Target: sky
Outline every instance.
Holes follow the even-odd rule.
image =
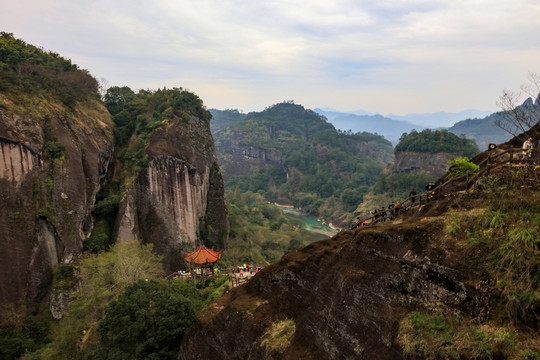
[[[128,86],[134,90],[181,87],[197,94],[208,108],[260,111],[274,104],[290,100],[309,109],[328,107],[342,111],[364,110],[382,114],[428,113],[441,111],[456,112],[467,109],[498,110],[496,102],[504,89],[517,90],[531,72],[540,74],[540,1],[536,0],[279,0],[19,0],[0,0],[0,31],[8,32],[30,44],[58,53],[89,72],[107,86]]]

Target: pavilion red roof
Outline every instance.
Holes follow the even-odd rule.
[[[213,250],[215,248],[209,249],[203,245],[200,245],[197,249],[192,252],[189,252],[183,255],[186,261],[193,263],[201,264],[208,263],[213,263],[220,259],[221,255],[222,255],[223,249],[217,252]]]

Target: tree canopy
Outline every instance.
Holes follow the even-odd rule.
[[[396,154],[400,152],[409,152],[432,153],[444,152],[468,157],[472,157],[480,152],[475,140],[457,136],[447,130],[436,130],[426,129],[420,132],[414,130],[409,133],[405,133],[401,136],[399,141],[394,150]]]
[[[191,325],[195,317],[195,312],[192,302],[180,292],[174,290],[172,285],[165,280],[145,280],[141,279],[128,287],[120,296],[107,307],[104,318],[100,322],[98,327],[99,337],[99,343],[96,355],[96,359],[175,359],[178,355],[178,347],[185,332]]]

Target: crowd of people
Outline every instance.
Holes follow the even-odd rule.
[[[404,210],[400,201],[393,201],[386,207],[376,208],[370,211],[371,218],[366,219],[358,216],[355,221],[351,226],[351,229],[354,229],[379,222],[383,222],[394,219]],[[418,196],[414,188],[413,187],[409,194],[409,198],[412,204],[414,205],[419,195]],[[430,195],[435,193],[431,191],[435,188],[435,184],[428,184],[426,188],[428,199]],[[368,222],[369,219],[371,219],[371,222]]]
[[[263,266],[259,265],[255,266],[252,264],[243,264],[243,266],[238,266],[236,271],[241,275],[239,276],[243,276],[244,273],[248,273],[251,274],[260,272],[263,268]]]
[[[351,226],[351,229],[355,229],[361,227],[363,227],[367,225],[394,219],[402,210],[401,205],[399,201],[396,202],[392,201],[386,208],[384,207],[374,209],[370,211],[371,217],[366,220],[362,217],[358,216]],[[524,141],[522,148],[522,160],[529,160],[535,158],[538,154],[534,146],[532,137],[530,137]],[[436,194],[434,190],[435,186],[434,184],[427,184],[426,189],[427,201],[435,199]],[[409,194],[409,198],[413,206],[417,200],[418,196],[414,188],[413,187]],[[540,141],[539,139],[537,148],[540,148]],[[370,218],[371,222],[368,221]]]
[[[353,229],[375,223],[395,219],[402,210],[400,201],[393,201],[386,207],[376,208],[370,211],[371,217],[371,222],[369,223],[364,219],[359,216],[356,219],[356,220],[350,228]],[[417,196],[415,192],[413,196]],[[414,189],[411,191],[414,192]]]

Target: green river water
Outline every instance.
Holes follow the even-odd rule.
[[[287,217],[297,219],[301,221],[305,224],[306,229],[314,232],[314,236],[321,239],[326,238],[333,235],[337,233],[337,231],[324,224],[317,217],[307,214],[300,210],[293,208],[275,205],[282,209]]]

